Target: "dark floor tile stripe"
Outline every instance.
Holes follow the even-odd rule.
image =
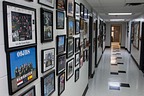
[[[130,85],[126,83],[121,83],[120,86],[123,87],[130,87]]]
[[[118,72],[110,72],[111,75],[118,75]]]
[[[121,62],[117,63],[118,64],[125,64],[123,63],[119,63]]]
[[[113,86],[109,86],[109,90],[120,90],[120,87]]]
[[[126,71],[118,71],[118,73],[126,73]]]

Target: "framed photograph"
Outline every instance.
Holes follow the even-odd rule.
[[[79,4],[75,2],[75,18],[76,20],[80,20],[80,5]]]
[[[52,48],[48,49],[42,50],[41,54],[42,52],[42,57],[41,55],[42,59],[41,58],[42,66],[41,64],[42,67],[42,73],[43,73],[49,70],[50,69],[52,69],[55,65],[55,48]]]
[[[139,50],[139,44],[140,30],[140,22],[134,22],[133,25],[133,46],[137,49]]]
[[[80,20],[80,30],[84,30],[84,21],[81,17]]]
[[[75,27],[75,22],[73,17],[68,17],[67,20],[68,18],[67,23],[67,36],[69,37],[74,35]]]
[[[80,17],[83,18],[84,18],[84,6],[81,2],[80,4]]]
[[[61,74],[60,75],[58,78],[58,96],[60,96],[63,92],[65,89],[65,72],[64,72]]]
[[[74,0],[67,0],[67,16],[75,17],[74,16]]]
[[[65,23],[64,25],[65,20],[65,16],[63,11],[58,11],[57,9],[56,14],[56,29],[64,29]]]
[[[41,13],[41,41],[42,43],[45,42],[53,41],[53,12],[49,10],[42,8],[40,9]]]
[[[74,38],[73,37],[69,37],[68,39],[67,37],[67,52],[66,53],[68,59],[70,57],[73,56],[74,52]]]
[[[76,53],[75,56],[75,66],[77,66],[80,62],[80,53]]]
[[[75,83],[79,78],[79,69],[78,67],[75,71]]]
[[[36,37],[37,36],[36,33],[37,33],[36,30],[36,11],[35,9],[20,5],[19,5],[12,3],[4,1],[3,4],[4,26],[4,32],[5,44],[6,50],[13,49],[19,47],[27,46],[35,44],[36,46],[36,40],[37,42]]]
[[[34,45],[34,47],[29,47],[21,49],[11,51],[7,53],[7,58],[8,74],[8,78],[9,90],[9,94],[11,95],[13,94],[33,81],[38,78],[37,71],[37,49]]]
[[[65,50],[65,45],[66,35],[58,35],[57,38],[56,42],[57,40],[56,44],[57,43],[56,47],[57,45],[56,49],[57,47],[57,54],[63,53]]]
[[[32,86],[32,87],[23,93],[18,96],[36,96],[35,91],[35,86]]]
[[[66,67],[66,78],[67,82],[73,75],[74,73],[74,59],[73,58],[67,62]]]
[[[52,71],[44,76],[45,77],[41,77],[41,96],[51,96],[51,95],[55,90],[55,70]]]
[[[88,10],[85,6],[84,8],[84,18],[85,20],[88,19]]]
[[[83,56],[81,56],[80,59],[80,69],[83,65]],[[82,51],[82,53],[83,53],[83,52]]]
[[[86,35],[88,30],[87,28],[88,26],[87,27],[87,22],[84,22],[84,35]]]
[[[80,38],[75,38],[75,52],[79,51],[80,49]]]
[[[87,46],[86,47],[87,42],[87,38],[84,38],[83,42],[84,40],[83,46],[84,44],[84,50]]]
[[[75,21],[75,33],[76,35],[80,33],[80,21],[76,20]]]
[[[43,5],[46,6],[51,7],[49,8],[54,8],[55,1],[54,3],[54,1],[56,0],[38,0],[38,3]]]
[[[61,73],[61,72],[65,70],[66,60],[66,55],[65,54],[57,56],[57,75]]]
[[[67,9],[65,8],[66,6],[66,0],[56,0],[56,9],[63,10]]]

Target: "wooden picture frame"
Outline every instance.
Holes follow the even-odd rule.
[[[45,75],[46,76],[41,77],[41,96],[51,96],[55,90],[55,70],[52,70],[52,71]]]
[[[80,52],[79,52],[75,54],[75,68],[78,64],[79,66],[80,60]]]
[[[80,30],[84,30],[84,19],[80,18]]]
[[[34,46],[30,46],[32,47],[28,47],[11,51],[7,52],[7,62],[8,74],[8,78],[9,94],[11,95],[13,94],[24,87],[38,78],[37,61],[37,48]]]
[[[28,7],[12,3],[5,1],[3,1],[3,10],[4,14],[3,12],[4,24],[4,29],[5,45],[5,49],[6,51],[15,49],[24,47],[28,46],[35,45],[37,44],[36,33],[37,33],[36,26],[36,9],[35,9]],[[24,17],[25,17],[24,19],[23,17]],[[22,17],[23,19],[22,21]]]
[[[35,90],[35,86],[33,86],[27,90],[23,93],[18,96],[35,96],[36,95]]]
[[[75,31],[75,21],[73,17],[68,17],[67,20],[67,37],[70,37],[74,35]]]
[[[66,64],[66,79],[67,81],[73,76],[74,72],[74,59],[73,58],[69,60]]]
[[[40,9],[41,15],[41,43],[53,41],[53,11],[48,10],[43,8]]]
[[[65,52],[65,47],[66,39],[66,35],[58,35],[56,38],[56,43],[57,55],[62,53]]]
[[[75,33],[76,35],[80,33],[80,21],[79,20],[75,20]]]
[[[54,0],[38,0],[38,3],[45,6],[52,8],[54,8],[54,4],[55,4]]]
[[[74,16],[74,0],[67,0],[67,16],[75,17]]]
[[[63,11],[56,10],[56,29],[64,29],[65,23],[65,16]]]
[[[75,14],[74,15],[76,20],[80,20],[80,5],[79,4],[75,2],[75,13],[74,11]]]
[[[75,81],[76,83],[79,78],[79,76],[80,72],[78,71],[80,71],[78,67],[75,71]]]
[[[42,68],[41,70],[42,72],[43,73],[55,67],[55,48],[48,48],[50,49],[45,49],[41,51],[42,55],[41,54],[42,59],[41,57],[41,62],[42,66],[41,64]]]
[[[60,10],[64,10],[62,11],[66,10],[66,0],[56,0],[56,9]]]
[[[68,59],[70,57],[73,56],[74,52],[74,38],[73,37],[69,37],[68,39],[67,37],[67,46],[66,55]]]
[[[60,96],[63,92],[65,89],[65,72],[63,72],[59,75],[58,80],[58,96]]]
[[[57,68],[56,66],[57,70],[57,75],[61,73],[61,72],[65,70],[66,60],[66,54],[61,54],[63,55],[58,55],[57,58]]]

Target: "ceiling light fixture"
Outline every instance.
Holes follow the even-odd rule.
[[[125,21],[125,19],[110,19],[110,21]]]
[[[108,13],[108,15],[132,15],[132,13]]]

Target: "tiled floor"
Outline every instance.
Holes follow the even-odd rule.
[[[87,92],[86,96],[144,96],[144,77],[141,71],[139,70],[129,54],[128,53],[128,52],[123,49],[120,49],[115,46],[111,49],[106,49],[101,60],[99,65],[98,68],[95,69],[95,74],[93,78],[89,80],[89,88]]]

